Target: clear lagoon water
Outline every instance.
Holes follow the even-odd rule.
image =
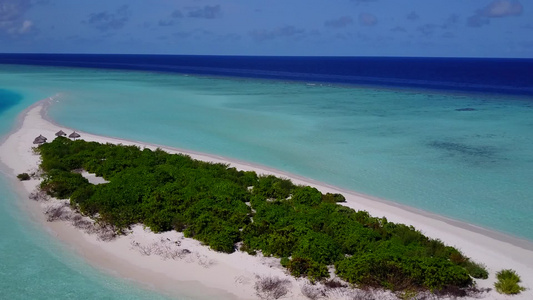
[[[117,278],[88,264],[71,250],[56,240],[37,223],[29,218],[29,213],[23,209],[20,202],[29,200],[21,197],[14,185],[14,179],[0,167],[0,299],[41,299],[45,300],[60,299],[105,299],[128,300],[153,299],[159,300],[172,299],[184,300],[195,299],[210,299],[202,296],[202,291],[197,296],[183,295],[172,293],[172,297],[156,293],[148,288],[140,288],[138,284],[128,280]],[[33,103],[48,96],[61,85],[51,85],[51,90],[47,89],[46,83],[38,81],[39,76],[46,77],[46,72],[40,75],[32,74],[31,70],[17,74],[13,68],[4,68],[0,65],[0,140],[15,127],[17,115]]]
[[[51,118],[63,125],[88,132],[205,152],[257,163],[417,208],[533,241],[533,117],[533,101],[532,96],[492,95],[369,87],[363,88],[258,79],[189,76],[181,74],[70,68],[0,65],[0,135],[6,134],[14,124],[17,113],[36,101],[60,93],[57,103],[49,111]],[[84,264],[45,236],[25,218],[14,203],[19,200],[10,186],[10,182],[3,174],[0,178],[1,198],[0,219],[2,223],[0,289],[20,293],[20,282],[31,282],[29,296],[42,290],[41,280],[66,286],[64,293],[80,289],[91,298],[142,299],[144,291],[126,289],[131,284],[112,279]],[[58,295],[50,288],[48,300]]]

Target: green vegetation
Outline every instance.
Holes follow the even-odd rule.
[[[22,174],[18,174],[17,177],[20,181],[25,181],[30,180],[30,175],[27,173],[20,173]]]
[[[469,273],[473,278],[482,279],[488,279],[488,271],[487,271],[485,266],[481,264],[473,262],[469,260],[462,264]]]
[[[471,276],[483,277],[484,267],[473,263],[454,248],[444,245],[441,241],[428,238],[412,227],[373,217],[364,211],[356,211],[336,203],[346,201],[341,194],[323,194],[313,187],[294,185],[290,180],[269,176],[259,176],[254,172],[239,171],[226,165],[196,161],[185,155],[172,155],[160,150],[153,151],[132,146],[106,145],[81,140],[73,141],[60,137],[51,142],[41,145],[38,150],[42,157],[41,167],[46,174],[41,188],[54,197],[69,198],[72,206],[103,223],[112,225],[120,233],[134,224],[141,223],[156,232],[177,230],[208,245],[214,250],[230,253],[236,250],[236,244],[241,243],[240,250],[253,254],[260,250],[264,255],[279,257],[282,264],[295,276],[307,277],[313,281],[329,278],[328,266],[334,266],[339,277],[357,286],[383,287],[394,291],[428,289],[433,291],[469,288],[473,282]],[[78,173],[73,173],[74,169],[84,169],[105,178],[109,183],[93,186]]]
[[[521,280],[517,273],[513,270],[509,269],[504,269],[497,273],[496,276],[498,280],[494,285],[496,289],[499,293],[506,294],[518,294],[526,289],[518,284]]]

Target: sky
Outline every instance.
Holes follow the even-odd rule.
[[[490,57],[533,58],[533,0],[268,0],[25,0],[0,0],[0,53],[104,53],[149,54],[238,55],[360,56]]]

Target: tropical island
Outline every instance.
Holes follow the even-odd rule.
[[[141,226],[153,235],[178,231],[185,238],[160,240],[167,252],[141,245],[135,240],[130,242],[131,248],[146,256],[155,253],[166,259],[180,260],[191,253],[191,249],[179,248],[171,251],[167,241],[179,245],[187,239],[195,239],[216,252],[239,255],[240,259],[270,258],[269,268],[277,264],[283,266],[276,274],[289,274],[306,282],[299,291],[306,298],[317,299],[328,295],[325,289],[347,289],[354,287],[377,290],[408,299],[418,294],[450,296],[484,295],[487,289],[476,286],[474,279],[487,279],[489,273],[483,260],[473,260],[456,247],[449,246],[440,240],[426,236],[412,226],[389,221],[384,217],[374,217],[364,210],[357,210],[343,205],[347,198],[340,193],[322,192],[308,184],[295,183],[286,178],[233,167],[226,163],[195,160],[186,154],[177,153],[171,154],[159,148],[120,140],[96,139],[98,141],[73,140],[59,135],[52,142],[44,140],[33,151],[28,146],[28,139],[13,142],[19,147],[25,147],[32,158],[29,164],[40,162],[40,170],[30,169],[19,173],[21,181],[28,179],[41,188],[29,196],[35,200],[48,200],[48,196],[63,200],[51,200],[61,204],[48,206],[45,212],[49,221],[59,220],[67,221],[81,229],[97,226],[101,231],[100,240],[113,240],[130,235]],[[266,275],[256,278],[253,287],[257,296],[265,298],[281,298],[291,292],[287,277]],[[34,126],[19,139],[47,128],[47,136],[59,127],[41,118],[42,103],[26,111],[22,127],[29,122]],[[497,274],[506,282],[512,282],[515,293],[521,292],[520,277],[511,271],[503,271]],[[92,184],[81,172],[88,172],[102,178],[104,184]],[[239,277],[234,280],[252,286],[250,280]],[[94,136],[81,133],[81,138],[96,140]],[[200,263],[204,268],[212,265],[209,260]],[[298,298],[293,287],[291,298]]]
[[[306,277],[313,281],[329,278],[328,266],[335,266],[335,273],[342,279],[353,284],[400,291],[409,290],[456,291],[473,286],[473,278],[488,278],[488,273],[484,268],[463,255],[460,251],[437,240],[428,238],[412,227],[390,222],[385,218],[372,217],[366,211],[357,211],[335,203],[346,201],[341,194],[322,194],[316,188],[294,185],[290,180],[271,176],[259,176],[254,172],[239,171],[226,165],[193,160],[186,155],[169,154],[159,149],[153,151],[137,147],[72,140],[61,136],[41,145],[35,150],[41,155],[44,180],[40,186],[49,196],[60,199],[70,199],[71,206],[83,214],[111,227],[118,234],[123,234],[135,224],[142,224],[155,232],[174,230],[183,232],[185,236],[197,239],[216,251],[231,253],[239,249],[253,255],[260,251],[265,255],[278,257],[292,275]],[[79,173],[72,171],[82,169],[105,179],[110,183],[93,185]]]

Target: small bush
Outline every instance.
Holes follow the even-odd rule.
[[[319,299],[326,296],[325,290],[322,288],[318,286],[311,285],[305,284],[301,289],[302,294],[307,298],[313,300]]]
[[[463,254],[458,251],[452,251],[452,253],[450,255],[450,261],[454,263],[455,264],[462,265],[467,263],[468,262],[468,258],[466,258]]]
[[[512,280],[508,279],[503,279],[505,280],[500,280],[494,284],[495,287],[498,292],[502,294],[517,294],[525,290],[525,288],[521,286],[516,282]]]
[[[280,263],[283,267],[287,267],[289,265],[290,259],[287,257],[282,257],[280,261]]]
[[[332,279],[333,280],[326,280],[322,283],[328,288],[333,289],[338,288],[342,288],[347,287],[347,285],[342,283],[342,282]]]
[[[258,279],[254,286],[257,296],[262,299],[278,299],[286,295],[289,291],[291,284],[289,280],[285,279],[281,279],[277,277],[263,277]]]
[[[417,299],[418,293],[416,290],[408,289],[400,293],[397,293],[398,298],[404,300],[412,300]]]
[[[518,284],[521,280],[517,273],[513,270],[509,269],[505,269],[497,273],[496,276],[498,280],[494,285],[497,291],[502,294],[518,294],[526,289]]]
[[[20,181],[25,181],[30,180],[30,175],[27,173],[20,173],[22,174],[18,174],[17,177]]]
[[[248,244],[244,243],[240,246],[239,250],[242,252],[246,252],[250,255],[255,256],[257,253],[257,251],[252,248],[250,248]],[[283,266],[283,263],[282,264]]]
[[[471,277],[478,279],[487,279],[489,274],[484,265],[468,260],[464,265],[465,268],[468,272]]]
[[[521,280],[517,273],[513,270],[509,269],[504,269],[497,273],[496,276],[498,280],[509,280],[517,282],[520,282]]]

